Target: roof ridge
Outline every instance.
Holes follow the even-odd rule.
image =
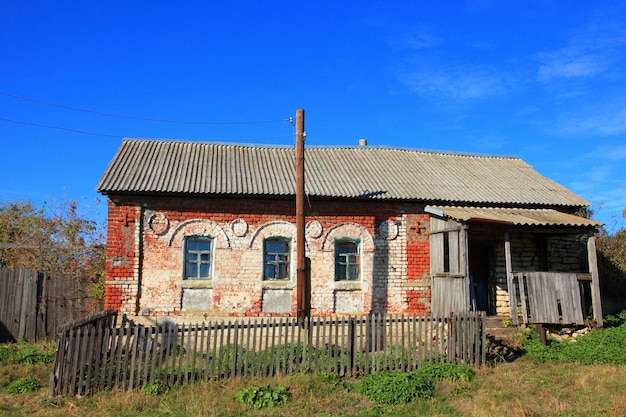
[[[378,150],[401,151],[429,154],[483,158],[512,159],[521,160],[520,157],[509,155],[502,155],[483,153],[440,150],[420,148],[415,148],[399,146],[379,145],[368,145],[364,146],[356,145],[308,145],[305,149],[325,150],[346,149],[352,149],[362,151]],[[232,142],[183,139],[152,138],[124,138],[124,142],[159,142],[163,143],[168,142],[217,146],[250,148],[265,149],[294,149],[294,146],[281,144],[260,144]]]

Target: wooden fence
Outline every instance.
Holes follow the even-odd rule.
[[[54,339],[58,328],[64,323],[70,322],[87,315],[94,301],[86,295],[84,286],[74,278],[61,276],[57,277],[51,277],[36,271],[21,269],[0,269],[0,342],[14,341],[23,338],[32,342]]]
[[[555,272],[519,272],[514,274],[513,279],[514,291],[512,291],[511,302],[520,306],[520,312],[524,324],[539,324],[584,325],[583,303],[584,281],[579,281],[578,276],[583,274]],[[519,293],[519,303],[516,299]]]
[[[163,384],[169,386],[241,376],[263,377],[298,372],[331,372],[343,375],[361,375],[383,370],[412,371],[425,362],[444,361],[463,363],[478,367],[486,362],[484,313],[440,318],[417,316],[397,316],[375,315],[364,317],[311,318],[302,324],[293,318],[269,319],[197,324],[165,324],[147,327],[128,323],[121,327],[77,326],[64,330],[58,337],[54,369],[50,379],[50,395],[88,395],[104,389],[131,390],[149,384]]]

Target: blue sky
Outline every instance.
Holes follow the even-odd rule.
[[[626,5],[616,1],[438,1],[190,2],[126,1],[44,2],[3,0],[0,15],[0,141],[3,157],[0,166],[0,200],[29,199],[38,204],[65,198],[79,199],[94,216],[104,216],[105,204],[95,204],[97,182],[124,137],[164,138],[268,144],[294,144],[293,127],[286,121],[301,106],[306,112],[307,145],[357,145],[360,138],[367,138],[368,144],[517,156],[592,203],[597,217],[610,231],[625,224],[621,214],[626,206],[626,17]],[[186,122],[218,122],[222,124],[169,123],[155,120]],[[222,122],[268,122],[226,125]]]

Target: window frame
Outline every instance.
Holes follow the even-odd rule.
[[[280,282],[289,281],[291,278],[291,262],[292,258],[291,254],[292,246],[292,239],[290,238],[279,236],[274,237],[268,237],[263,240],[263,261],[262,280],[266,282]],[[268,244],[273,242],[280,242],[286,245],[286,251],[282,252],[274,252],[268,253]],[[276,272],[272,278],[268,276],[268,266],[273,266],[275,271],[281,271],[281,266],[284,266],[285,274],[284,272],[285,277],[276,277]],[[278,260],[274,257],[273,261],[268,260],[268,255],[276,256],[284,256],[285,260]]]
[[[192,235],[190,236],[186,236],[184,241],[183,260],[183,281],[190,282],[201,282],[212,281],[213,277],[213,266],[214,256],[213,252],[214,248],[214,239],[210,236]],[[209,250],[190,250],[189,245],[193,242],[209,242]],[[197,273],[195,277],[189,277],[189,263],[195,263]],[[201,277],[202,264],[208,264],[208,277]],[[189,261],[189,254],[194,254],[199,255],[197,260]],[[207,254],[208,254],[208,260],[203,260],[201,256]]]
[[[361,242],[357,239],[340,239],[334,241],[334,278],[335,282],[361,282]],[[340,254],[337,248],[348,245],[354,245],[356,251],[345,254]],[[342,278],[339,275],[339,271],[340,267],[344,268],[345,273]],[[355,273],[356,277],[352,278],[350,276],[350,270],[355,267]],[[355,262],[350,262],[349,257],[355,256]],[[343,258],[344,262],[339,261]]]

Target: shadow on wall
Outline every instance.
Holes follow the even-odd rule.
[[[389,299],[388,301],[389,292],[389,245],[387,240],[380,242],[376,242],[376,249],[374,253],[374,260],[372,286],[371,313],[376,314],[386,314],[388,310]]]
[[[9,331],[8,329],[2,321],[0,321],[0,343],[15,342],[15,340],[13,336]]]

